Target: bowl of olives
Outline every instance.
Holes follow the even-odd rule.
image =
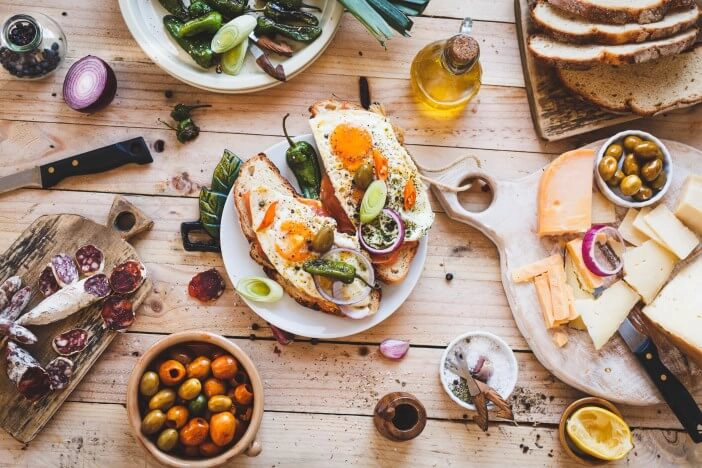
[[[654,204],[662,198],[670,186],[672,179],[672,159],[668,150],[660,140],[649,133],[633,130],[629,130],[618,133],[607,140],[597,153],[595,164],[595,178],[601,192],[614,204],[628,208],[639,208]]]
[[[172,334],[159,341],[146,351],[133,369],[128,383],[127,410],[130,423],[138,440],[160,463],[175,467],[207,467],[218,466],[235,456],[244,453],[250,456],[257,456],[261,451],[257,435],[263,415],[263,384],[256,368],[243,350],[222,336],[206,332],[190,331]]]

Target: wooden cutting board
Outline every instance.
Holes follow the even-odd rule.
[[[516,323],[537,358],[553,374],[566,383],[584,392],[616,402],[633,405],[649,405],[663,402],[657,390],[636,359],[617,334],[600,351],[596,351],[587,332],[568,329],[569,343],[561,349],[556,346],[545,326],[533,283],[515,284],[511,279],[511,270],[541,259],[561,250],[562,246],[550,239],[542,239],[537,236],[537,192],[543,169],[515,181],[498,180],[480,170],[473,161],[468,159],[441,174],[431,173],[432,177],[448,185],[456,186],[470,179],[482,179],[490,186],[493,196],[491,204],[483,212],[470,212],[461,206],[456,193],[442,191],[435,186],[431,187],[449,217],[478,229],[494,242],[499,252],[503,286]],[[677,199],[684,181],[689,174],[702,174],[702,151],[677,142],[665,141],[674,159],[674,174],[671,187],[662,201],[671,208]],[[694,364],[690,364],[679,351],[653,330],[645,330],[659,346],[663,360],[688,388],[693,389],[702,385],[702,373]],[[593,149],[600,148],[605,139],[586,146]],[[617,213],[621,221],[626,210],[617,208]]]
[[[619,115],[608,112],[584,100],[565,89],[551,68],[537,63],[527,49],[527,39],[535,29],[530,18],[530,6],[535,0],[515,0],[515,13],[519,46],[528,99],[533,122],[539,136],[549,141],[555,141],[640,118],[631,114]]]
[[[61,253],[73,255],[80,246],[90,243],[101,249],[105,257],[105,271],[108,275],[114,266],[129,259],[139,260],[137,252],[126,240],[132,236],[151,227],[152,223],[123,198],[117,197],[108,217],[107,227],[77,215],[67,214],[43,216],[34,221],[0,257],[0,282],[12,275],[22,276],[24,285],[33,286],[33,297],[25,312],[30,310],[44,298],[35,286],[40,274],[52,256]],[[24,347],[44,366],[58,355],[52,348],[52,340],[57,334],[75,328],[89,329],[90,335],[88,347],[70,358],[74,363],[74,373],[67,388],[54,392],[32,404],[22,397],[6,376],[6,360],[0,358],[0,425],[16,439],[25,443],[31,441],[55,413],[103,352],[118,332],[103,330],[100,312],[101,302],[58,322],[41,326],[28,326],[38,339],[36,344]],[[130,296],[136,311],[153,286],[148,276],[142,286]]]

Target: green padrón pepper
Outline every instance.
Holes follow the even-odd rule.
[[[298,22],[313,26],[317,26],[319,22],[318,18],[312,14],[298,10],[293,9],[289,9],[276,2],[269,2],[264,9],[264,15],[269,18],[278,23]]]
[[[202,0],[213,9],[217,11],[227,18],[232,19],[245,13],[249,10],[248,4],[248,0]]]
[[[195,0],[190,3],[188,9],[188,13],[191,18],[198,18],[202,16],[206,15],[210,13],[214,10],[202,0]]]
[[[174,16],[168,15],[163,18],[164,26],[169,33],[176,41],[191,57],[199,65],[204,68],[208,68],[215,64],[217,57],[210,47],[211,38],[206,35],[191,37],[181,37],[180,30],[184,23]]]
[[[319,11],[323,11],[318,6],[310,5],[303,3],[303,0],[276,0],[273,2],[277,3],[290,10],[294,10],[304,8],[313,9]]]
[[[193,110],[195,109],[202,108],[211,107],[211,105],[207,104],[185,105],[187,104],[178,103],[180,104],[175,105],[170,115],[174,119],[172,120],[181,121],[190,118]]]
[[[314,275],[321,276],[347,284],[352,284],[357,277],[356,269],[353,265],[340,261],[325,260],[320,258],[316,259],[310,260],[303,264],[303,270],[308,273]]]
[[[264,16],[260,16],[257,21],[256,34],[262,35],[273,36],[279,34],[296,41],[309,43],[318,38],[322,34],[322,29],[317,26],[295,26],[280,24]]]
[[[287,114],[283,119],[283,130],[286,138],[290,146],[286,152],[286,162],[293,172],[296,178],[302,194],[305,198],[314,199],[319,199],[321,183],[321,173],[317,153],[312,145],[303,141],[294,142],[288,134],[286,127],[286,120],[290,114]]]
[[[159,0],[159,3],[171,14],[175,16],[179,19],[183,21],[187,21],[189,17],[188,9],[186,8],[181,0]]]
[[[222,27],[223,19],[222,15],[218,11],[213,11],[207,15],[187,21],[179,30],[180,37],[191,37],[203,33],[214,34]]]

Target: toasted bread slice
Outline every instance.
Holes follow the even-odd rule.
[[[244,195],[262,184],[271,189],[278,191],[287,196],[300,196],[287,179],[282,176],[279,170],[268,158],[265,154],[261,153],[244,162],[233,188],[235,205],[241,229],[251,246],[250,251],[251,258],[262,266],[265,274],[278,283],[295,301],[304,306],[327,313],[340,316],[344,316],[339,306],[322,298],[313,296],[298,288],[276,270],[261,248],[251,223],[250,212]],[[381,290],[373,290],[371,294],[370,310],[374,313],[378,311],[381,297]]]
[[[659,21],[666,15],[669,10],[680,7],[689,7],[695,4],[695,0],[548,0],[551,4],[568,12],[576,14],[594,22],[613,24],[640,23],[650,23]]]

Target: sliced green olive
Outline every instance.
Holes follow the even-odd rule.
[[[312,250],[318,253],[325,253],[329,251],[333,245],[334,239],[334,228],[328,225],[323,227],[317,232],[312,241]]]
[[[663,163],[661,159],[655,159],[648,162],[641,167],[640,173],[642,178],[647,181],[652,181],[656,179],[661,173],[663,169]]]
[[[623,173],[627,176],[632,175],[636,175],[638,176],[640,168],[639,164],[634,154],[632,152],[631,154],[627,154],[624,158],[622,165],[622,169]]]
[[[629,175],[624,178],[620,184],[620,189],[623,195],[628,196],[632,196],[636,194],[640,190],[642,186],[642,182],[640,178],[636,175]]]
[[[624,178],[626,176],[621,169],[617,169],[613,177],[606,181],[606,182],[610,187],[615,188],[619,186],[621,182]]]
[[[610,180],[616,172],[618,168],[618,164],[617,159],[611,156],[606,156],[602,158],[598,164],[598,171],[603,180],[606,181]]]
[[[632,152],[637,145],[643,141],[640,137],[633,135],[629,135],[624,139],[623,143],[624,149],[628,152]]]
[[[619,160],[623,154],[623,147],[619,144],[614,144],[610,145],[605,152],[604,156],[610,156],[614,158],[618,161],[620,161]]]
[[[662,153],[660,149],[654,142],[648,141],[644,141],[635,146],[634,151],[635,155],[639,158],[643,160],[648,161],[659,157]]]
[[[370,185],[373,180],[373,167],[369,162],[365,162],[358,168],[354,174],[353,182],[355,186],[363,190],[364,190]]]
[[[663,189],[663,188],[666,184],[668,179],[666,171],[662,171],[654,180],[649,183],[649,186],[653,189],[657,191],[659,191]]]
[[[634,199],[638,201],[646,201],[652,198],[653,196],[653,190],[650,188],[646,186],[642,186],[640,190],[635,194],[633,196]]]

